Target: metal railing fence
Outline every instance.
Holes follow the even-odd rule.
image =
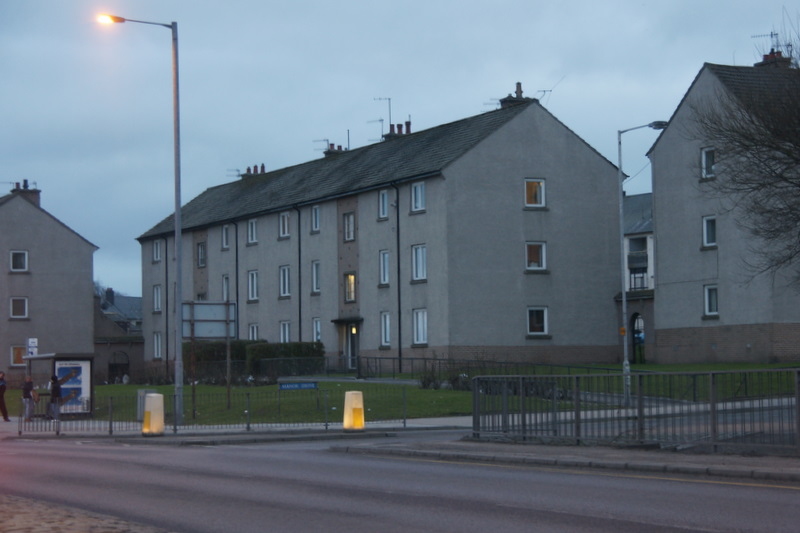
[[[589,444],[653,444],[676,447],[702,447],[715,452],[765,449],[800,454],[800,369],[738,372],[684,373],[653,373],[632,375],[627,386],[624,375],[522,376],[481,376],[473,379],[473,436],[479,438],[500,438],[526,441]]]
[[[165,432],[182,433],[213,431],[241,431],[302,428],[326,430],[342,426],[345,390],[330,390],[322,388],[306,390],[272,390],[232,391],[229,397],[226,392],[197,394],[185,391],[183,397],[183,413],[179,424],[176,418],[176,395],[163,394]],[[31,421],[26,421],[20,412],[18,433],[104,433],[113,434],[142,432],[144,416],[144,394],[136,396],[97,396],[91,414],[72,414],[64,411],[58,421],[50,419],[46,402],[39,402]],[[406,386],[369,387],[365,394],[365,422],[396,422],[405,428],[407,417],[407,399]]]

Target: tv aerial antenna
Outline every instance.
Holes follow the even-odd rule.
[[[388,101],[388,111],[389,123],[392,124],[392,109],[391,102],[392,98],[390,97],[377,97],[373,99],[376,101]]]

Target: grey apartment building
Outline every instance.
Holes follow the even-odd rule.
[[[396,125],[382,142],[347,151],[331,146],[323,158],[277,170],[253,167],[238,180],[208,189],[182,207],[183,300],[235,302],[237,338],[275,342],[322,341],[329,359],[344,368],[353,368],[359,356],[469,358],[547,362],[606,362],[620,359],[617,303],[620,249],[616,167],[541,106],[537,100],[523,97],[518,85],[516,95],[502,99],[500,109],[414,133],[410,123]],[[139,237],[142,252],[145,363],[155,366],[174,359],[174,266],[173,219],[169,217]]]
[[[800,359],[800,308],[797,289],[790,285],[791,273],[779,272],[774,275],[754,275],[755,251],[760,246],[756,238],[738,223],[742,213],[736,203],[714,193],[714,180],[724,179],[725,167],[717,164],[721,159],[730,159],[698,132],[695,115],[723,100],[746,103],[754,97],[767,99],[780,94],[787,79],[794,78],[795,92],[800,71],[788,68],[788,60],[775,53],[753,67],[704,64],[671,118],[669,124],[649,152],[653,174],[654,230],[656,238],[655,283],[655,360],[660,363],[741,361],[758,362],[782,362]]]

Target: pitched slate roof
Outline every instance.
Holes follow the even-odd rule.
[[[792,68],[769,67],[765,66],[755,67],[745,67],[729,66],[706,63],[704,67],[711,71],[733,95],[742,100],[751,100],[755,98],[769,98],[782,95],[788,89],[798,90],[800,81],[800,70]]]
[[[263,214],[381,187],[394,183],[436,175],[488,136],[538,101],[532,98],[524,103],[485,113],[415,133],[402,135],[376,144],[341,152],[313,161],[261,174],[246,175],[237,181],[209,188],[184,206],[181,211],[183,229],[197,229],[225,222]],[[138,238],[144,240],[171,233],[173,229],[173,216],[169,216]]]
[[[670,120],[677,114],[705,70],[711,72],[733,96],[743,103],[752,103],[761,100],[766,101],[778,99],[788,100],[787,105],[796,105],[797,98],[793,94],[800,92],[800,69],[771,66],[731,66],[708,63],[704,63],[675,109]],[[647,153],[649,155],[654,149],[666,131],[663,129]]]

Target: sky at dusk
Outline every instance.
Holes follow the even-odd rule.
[[[210,187],[238,179],[236,174],[257,163],[273,170],[320,158],[327,142],[355,149],[378,141],[391,122],[411,120],[413,132],[490,111],[521,82],[525,96],[537,98],[554,115],[610,161],[617,164],[617,131],[669,118],[704,62],[750,66],[772,47],[771,31],[782,44],[797,34],[798,8],[780,1],[673,0],[669,1],[409,0],[292,1],[252,0],[201,2],[186,0],[0,0],[0,195],[25,179],[42,191],[42,207],[100,249],[94,255],[94,279],[129,296],[141,296],[141,252],[136,238],[174,211],[171,32],[165,27],[133,23],[102,25],[95,21],[99,12],[163,24],[178,23],[183,204]],[[650,192],[650,169],[645,155],[658,133],[643,129],[625,133],[623,163],[628,194]]]

